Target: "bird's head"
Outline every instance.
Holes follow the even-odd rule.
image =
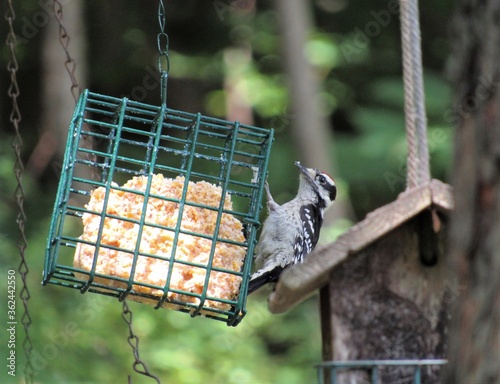
[[[336,185],[334,179],[326,173],[314,168],[305,168],[300,162],[296,161],[295,164],[300,170],[300,176],[299,195],[305,195],[310,191],[312,196],[317,197],[319,199],[318,203],[322,205],[326,209],[330,207],[336,199],[337,191]]]

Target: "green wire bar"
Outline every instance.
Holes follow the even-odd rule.
[[[63,164],[48,235],[42,284],[51,284],[116,297],[121,301],[126,298],[151,304],[157,309],[163,307],[223,321],[232,326],[237,325],[246,313],[246,299],[257,229],[260,225],[259,217],[271,146],[273,141],[273,130],[261,128],[185,112],[168,109],[165,104],[157,106],[97,94],[86,90],[81,94],[70,125]],[[104,224],[107,220],[119,220],[129,226],[138,226],[135,249],[124,249],[103,240],[104,225],[99,223],[96,241],[82,239],[82,218],[92,214]],[[192,232],[182,228],[182,217],[188,206],[217,212],[214,234]],[[190,262],[176,256],[180,235],[212,240],[207,263]],[[216,207],[186,201],[188,182],[209,182],[221,189],[221,203]],[[162,255],[141,251],[142,232],[147,228],[170,232],[173,239],[171,255]],[[217,245],[223,243],[244,248],[246,254],[240,271],[225,269],[212,265]],[[97,269],[98,262],[103,262],[100,251],[128,253],[131,262],[126,277],[100,273]],[[114,193],[133,194],[144,200],[139,218],[118,215],[107,210]],[[239,292],[234,298],[213,297],[207,293],[213,272],[235,276],[241,280]],[[148,206],[154,199],[174,203],[179,211],[176,225],[166,226],[148,221]],[[171,287],[175,267],[202,270],[205,276],[201,293]],[[181,197],[177,199],[156,194],[150,190],[154,176],[159,174],[171,180],[181,175],[185,181]],[[165,268],[153,271],[163,275],[164,284],[158,285],[135,279],[139,262],[146,258],[160,261]],[[224,215],[231,215],[241,223],[243,241],[219,237],[219,228]],[[95,248],[91,269],[76,267],[73,259],[78,249],[87,246]],[[87,206],[96,188],[104,189],[102,211],[90,210]],[[147,180],[145,190],[133,190],[122,185],[134,177],[141,177]],[[232,200],[232,209],[224,208],[227,197]]]
[[[340,384],[353,382],[367,384],[378,384],[386,382],[394,382],[412,384],[421,384],[425,382],[430,382],[423,379],[423,370],[440,370],[443,365],[447,364],[447,360],[443,359],[424,359],[420,360],[406,359],[401,360],[359,360],[331,361],[323,362],[317,365],[318,371],[318,384]],[[352,382],[352,377],[347,378],[340,376],[348,374],[358,374]],[[398,371],[390,373],[392,381],[387,378],[388,373],[387,370]],[[398,375],[397,380],[391,376]]]

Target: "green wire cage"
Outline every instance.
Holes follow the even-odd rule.
[[[327,361],[317,365],[318,373],[318,384],[324,384],[365,383],[363,384],[396,383],[419,384],[433,382],[437,382],[442,368],[447,362],[447,360],[441,359],[424,359],[418,360],[409,359],[405,360],[360,360],[338,361]]]
[[[246,298],[263,192],[273,134],[271,130],[169,109],[164,104],[157,106],[96,94],[86,90],[80,96],[70,125],[66,149],[48,237],[42,285],[52,284],[116,297],[149,303],[156,308],[164,307],[224,321],[229,325],[237,325],[245,314]]]

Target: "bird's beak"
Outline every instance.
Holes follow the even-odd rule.
[[[307,174],[307,168],[306,168],[298,161],[296,161],[295,164],[299,169],[299,170],[305,174]]]
[[[313,169],[309,169],[305,167],[298,161],[296,161],[295,164],[299,169],[306,177],[312,184],[313,182],[313,178],[315,174],[315,172]]]

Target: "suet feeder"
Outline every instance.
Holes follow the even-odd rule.
[[[43,278],[43,284],[52,284],[116,297],[149,303],[157,308],[164,307],[224,321],[229,325],[237,325],[246,312],[245,304],[263,192],[273,134],[272,130],[170,109],[165,104],[154,106],[129,100],[100,95],[86,90],[80,96],[69,129],[66,149],[48,237]],[[218,192],[215,202],[198,201],[191,196],[198,193],[193,189],[201,183]],[[177,196],[158,190],[167,179],[178,184]],[[215,280],[222,284],[236,284],[236,292],[219,296],[220,286],[214,288]],[[226,234],[228,225],[236,225],[235,231],[241,235],[235,239]],[[224,264],[224,258],[233,258],[236,252],[242,260]],[[191,227],[183,224],[188,219],[201,225]],[[113,225],[121,228],[118,236],[112,234]],[[189,252],[198,253],[198,258],[190,258]],[[142,181],[141,187],[133,187],[134,182]],[[164,221],[155,219],[155,215],[162,217]]]

